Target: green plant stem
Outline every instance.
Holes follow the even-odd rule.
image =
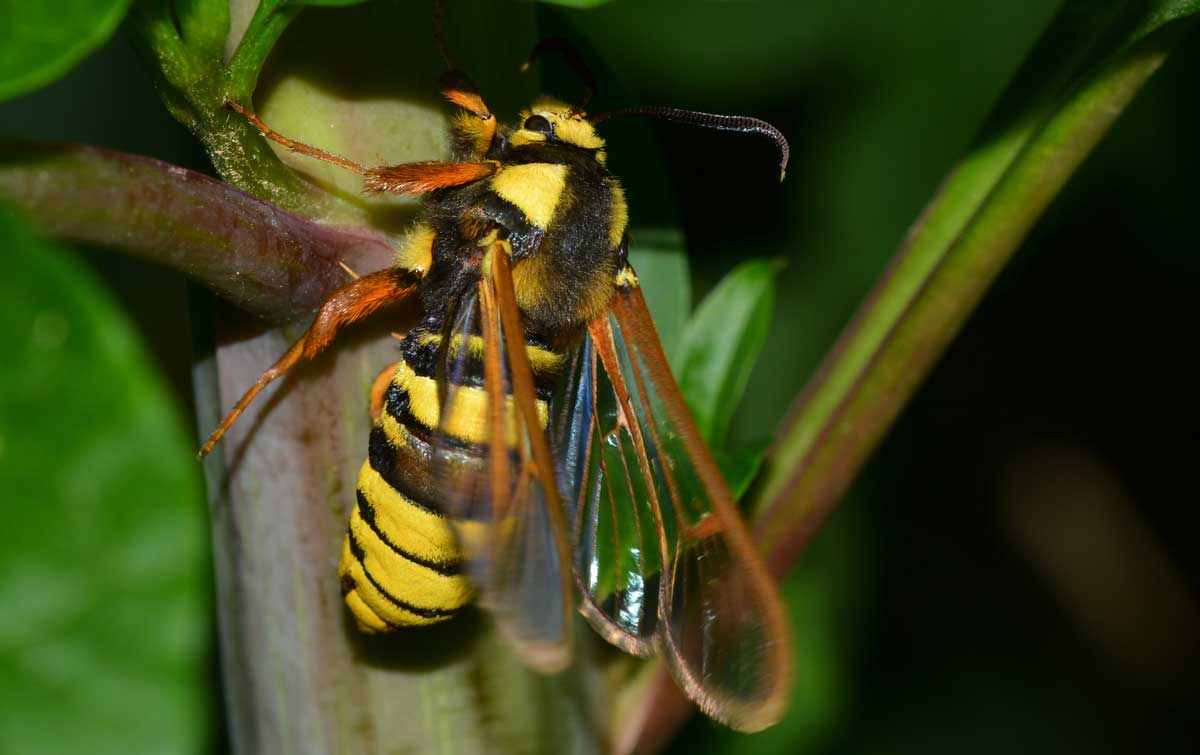
[[[797,558],[898,414],[1042,213],[1145,82],[1162,63],[1181,29],[1178,25],[1146,39],[1116,61],[1101,68],[1029,138],[959,234],[948,245],[937,242],[941,230],[930,223],[959,180],[971,180],[954,172],[930,205],[884,275],[800,398],[779,436],[760,489],[757,527],[775,572],[781,575]]]
[[[230,0],[186,0],[175,4],[175,13],[179,24],[181,37],[188,46],[210,58],[214,57],[219,58],[223,51],[226,33],[230,22]]]
[[[272,0],[263,0],[257,7],[251,20],[228,65],[231,78],[231,90],[246,96],[254,91],[260,71],[267,57],[282,33],[301,10],[301,6],[288,6]]]
[[[130,14],[128,28],[134,43],[142,52],[158,82],[159,93],[172,115],[192,132],[205,149],[216,171],[233,185],[285,209],[310,218],[346,222],[361,220],[361,214],[347,203],[311,185],[283,164],[260,134],[246,120],[224,109],[226,99],[248,104],[261,67],[276,40],[297,12],[291,8],[276,12],[261,7],[237,51],[235,68],[226,68],[221,59],[221,46],[215,43],[219,30],[222,43],[229,24],[229,10],[213,11],[211,2],[197,3],[185,17],[185,30],[193,34],[181,36],[167,5],[159,0],[138,0]]]

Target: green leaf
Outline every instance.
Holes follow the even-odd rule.
[[[682,233],[675,229],[659,228],[644,228],[630,230],[630,259],[636,271],[660,340],[668,357],[673,362],[686,322],[691,310],[691,279]]]
[[[741,264],[728,274],[699,305],[684,329],[677,357],[673,362],[680,387],[704,438],[713,447],[722,447],[735,411],[744,393],[752,368],[768,332],[775,299],[775,281],[782,267],[778,261],[752,260]]]
[[[1051,201],[1143,85],[1160,66],[1185,27],[1179,22],[1200,10],[1200,0],[1106,1],[1072,0],[1064,5],[1008,88],[975,146],[963,157],[917,221],[905,242],[820,369],[775,445],[759,498],[763,536],[774,553],[798,555],[822,518],[833,507],[871,451]]]
[[[26,0],[0,0],[0,101],[40,88],[61,76],[110,37],[125,14],[129,0],[56,0],[52,2],[30,2]]]
[[[5,345],[5,367],[0,372],[0,478],[5,537],[0,562],[0,751],[15,753],[195,753],[209,750],[212,723],[208,671],[211,634],[206,522],[192,440],[124,316],[80,263],[59,247],[34,237],[0,206],[0,335]]]
[[[757,475],[769,444],[764,441],[731,451],[716,448],[711,450],[735,500],[741,499]]]

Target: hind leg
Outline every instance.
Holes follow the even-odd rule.
[[[374,379],[370,391],[370,416],[374,419],[379,417],[383,407],[386,392],[400,363],[398,360],[387,367]]]

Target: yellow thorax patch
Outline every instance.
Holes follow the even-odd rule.
[[[609,243],[611,248],[615,249],[622,243],[628,222],[628,207],[624,191],[615,179],[609,179],[612,206],[609,233]]]
[[[565,191],[567,166],[553,163],[531,163],[505,167],[491,179],[491,187],[498,195],[523,211],[530,222],[538,227],[545,228],[549,226],[559,202]]]

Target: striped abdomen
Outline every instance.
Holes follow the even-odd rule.
[[[339,566],[345,600],[362,630],[376,632],[441,621],[451,617],[472,598],[472,590],[466,577],[455,524],[444,516],[446,492],[435,480],[431,440],[439,426],[441,398],[434,377],[441,337],[422,328],[410,332],[401,346],[402,355],[370,437],[369,454],[358,478],[357,497]],[[486,407],[481,364],[473,364],[458,380],[455,420],[440,429],[462,454],[463,464],[483,469],[487,456]],[[527,349],[538,385],[539,405],[552,387],[562,357],[532,344]]]

